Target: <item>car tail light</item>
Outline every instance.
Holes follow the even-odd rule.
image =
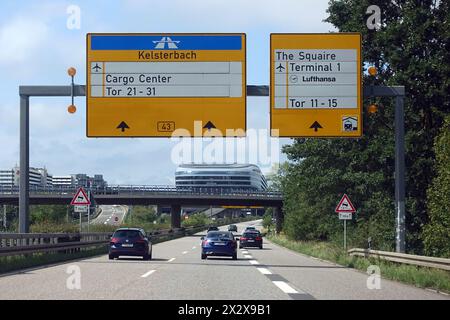
[[[246,241],[248,239],[244,237],[241,237],[240,240],[242,241]]]
[[[206,245],[208,242],[208,240],[203,240],[202,242],[202,246]]]
[[[254,239],[258,241],[262,240],[262,237],[257,237]]]
[[[114,244],[119,242],[119,238],[112,238],[111,241],[111,243],[115,243]]]

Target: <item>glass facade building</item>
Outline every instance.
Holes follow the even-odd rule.
[[[180,166],[176,169],[175,176],[175,183],[177,188],[181,188],[195,190],[207,189],[236,190],[244,190],[261,191],[267,189],[267,182],[259,167],[255,165],[249,164],[185,164]]]

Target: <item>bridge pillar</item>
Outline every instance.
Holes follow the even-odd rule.
[[[274,207],[273,210],[274,210],[275,220],[275,226],[276,232],[278,235],[281,231],[284,218],[283,212],[281,207]]]
[[[181,205],[171,205],[171,227],[174,228],[180,228],[181,226]]]

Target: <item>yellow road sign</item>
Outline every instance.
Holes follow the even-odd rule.
[[[245,136],[246,124],[246,41],[245,34],[99,34],[93,33],[87,35],[87,90],[86,94],[87,122],[87,137],[169,137],[173,135],[196,136]]]
[[[362,98],[361,57],[361,35],[357,33],[328,33],[326,34],[271,34],[271,69],[271,83],[270,90],[271,112],[271,130],[278,129],[279,137],[360,137],[362,133],[362,123],[361,102]],[[272,135],[278,135],[272,131]]]

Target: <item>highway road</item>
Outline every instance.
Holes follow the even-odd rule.
[[[133,258],[110,261],[106,255],[58,264],[0,276],[0,300],[5,299],[149,299],[212,300],[216,299],[235,300],[295,300],[318,299],[450,299],[446,295],[383,279],[379,290],[367,288],[368,274],[308,257],[280,247],[265,240],[264,249],[243,249],[238,251],[238,260],[234,261],[229,258],[209,258],[205,260],[200,259],[200,237],[203,233],[154,245],[152,261],[143,261],[139,258]],[[67,283],[72,284],[75,275],[73,270],[80,270],[80,288],[68,289]],[[255,222],[248,222],[237,225],[239,234],[245,226]]]
[[[120,225],[125,217],[128,211],[128,207],[127,206],[117,205],[103,205],[99,207],[103,210],[102,211],[96,218],[91,221],[91,224],[95,224],[116,225]]]

